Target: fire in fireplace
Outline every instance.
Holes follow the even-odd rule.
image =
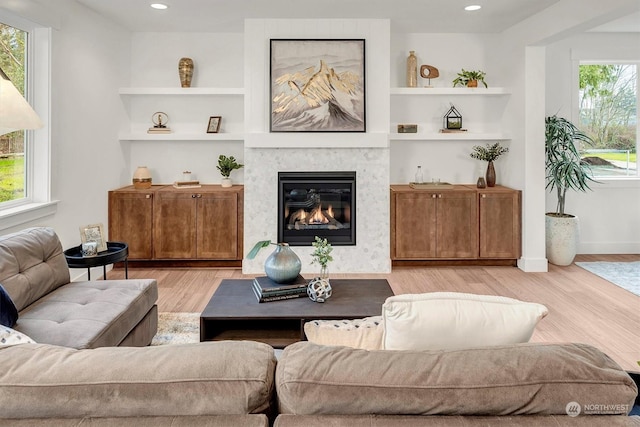
[[[327,172],[278,172],[278,241],[288,243],[293,246],[309,246],[314,240],[315,235],[326,239],[333,245],[355,245],[355,192],[356,172]]]

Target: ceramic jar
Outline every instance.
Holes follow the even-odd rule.
[[[152,178],[151,174],[149,170],[146,166],[139,166],[135,171],[133,175],[132,181],[134,188],[139,189],[147,189],[151,187],[152,183]]]
[[[293,281],[299,274],[301,270],[301,262],[298,256],[291,249],[287,243],[278,243],[274,252],[267,257],[264,267],[266,275],[272,280],[278,283],[287,283]]]

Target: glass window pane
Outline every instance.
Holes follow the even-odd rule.
[[[591,165],[593,175],[599,177],[638,176],[637,145],[638,126],[637,117],[637,102],[638,98],[637,87],[637,66],[633,64],[581,64],[579,72],[580,91],[579,96],[580,127],[595,141],[594,146],[581,146],[584,160]]]

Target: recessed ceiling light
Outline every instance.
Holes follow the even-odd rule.
[[[468,5],[470,6],[466,6],[465,9],[467,11],[475,11],[481,9],[481,6],[479,5]]]
[[[162,10],[164,10],[168,8],[168,5],[161,3],[152,3],[150,6],[155,9]]]

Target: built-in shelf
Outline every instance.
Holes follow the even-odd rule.
[[[390,89],[390,95],[401,95],[403,96],[408,95],[412,96],[435,95],[460,95],[464,96],[471,95],[507,95],[511,94],[511,90],[509,88],[499,87],[491,87],[487,88],[481,87],[476,88],[456,87],[455,88],[437,87],[428,88],[422,87],[411,88],[407,87],[396,87]]]
[[[124,141],[206,141],[243,141],[245,134],[243,133],[236,133],[194,134],[183,134],[179,133],[161,134],[135,133],[124,133],[119,135],[119,140]]]
[[[480,141],[489,140],[508,140],[512,138],[510,136],[502,133],[487,133],[465,132],[463,133],[406,133],[402,134],[396,133],[390,135],[389,139],[395,141],[417,141],[421,140],[428,141],[472,141],[476,140]]]
[[[192,88],[170,87],[128,87],[124,88],[119,88],[119,95],[178,95],[182,96],[197,95],[230,95],[241,96],[245,94],[244,88],[209,87],[196,87]]]

